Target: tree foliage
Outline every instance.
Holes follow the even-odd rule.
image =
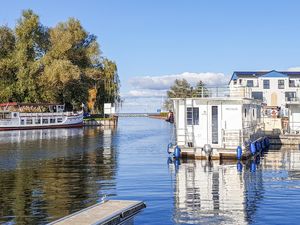
[[[88,33],[82,26],[79,20],[72,18],[65,22],[58,23],[55,27],[49,28],[41,24],[38,16],[31,10],[25,10],[17,23],[15,28],[11,29],[6,26],[0,27],[0,102],[16,101],[21,102],[51,102],[64,103],[67,107],[75,109],[88,102],[89,97],[89,93],[96,95],[92,98],[96,104],[92,104],[91,111],[101,113],[103,108],[103,103],[119,101],[119,87],[120,83],[115,62],[101,56],[100,48],[95,35]],[[95,92],[89,92],[94,88]]]
[[[168,110],[172,109],[172,103],[171,98],[181,98],[200,97],[206,97],[208,92],[207,93],[207,88],[206,88],[204,83],[200,80],[196,85],[195,87],[192,87],[188,82],[186,79],[176,79],[174,83],[167,92],[167,99],[166,99],[164,104],[164,108]]]

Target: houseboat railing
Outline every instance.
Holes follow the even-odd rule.
[[[201,97],[205,98],[209,97],[236,97],[251,98],[251,88],[247,87],[231,87],[225,86],[227,87],[206,87],[202,88],[199,90],[194,90],[191,97]]]

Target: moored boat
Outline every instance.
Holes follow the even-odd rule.
[[[14,103],[4,103],[0,104],[0,131],[7,130],[14,130],[37,129],[62,128],[77,127],[83,126],[83,112],[65,112],[64,109],[65,109],[64,105],[58,104],[39,104],[19,103]]]

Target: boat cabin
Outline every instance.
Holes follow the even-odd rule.
[[[208,143],[212,148],[235,149],[239,146],[245,148],[248,142],[257,138],[257,133],[261,131],[261,101],[249,98],[233,97],[202,97],[198,98],[174,98],[173,101],[177,145],[184,147],[202,148]]]

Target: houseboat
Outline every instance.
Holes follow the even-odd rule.
[[[168,152],[173,152],[174,156],[178,157],[177,150],[181,148],[181,156],[189,156],[200,159],[207,158],[215,159],[224,158],[241,158],[250,156],[266,145],[264,137],[263,126],[263,122],[261,119],[261,101],[256,99],[251,98],[250,93],[246,88],[238,88],[234,89],[222,88],[211,88],[205,90],[206,94],[201,94],[192,98],[172,98],[175,124],[175,144],[169,144]]]
[[[65,109],[64,105],[56,104],[39,104],[17,103],[4,103],[0,104],[0,131],[7,130],[14,130],[37,129],[62,128],[77,127],[81,127],[83,124],[83,112],[65,112],[64,109]]]

